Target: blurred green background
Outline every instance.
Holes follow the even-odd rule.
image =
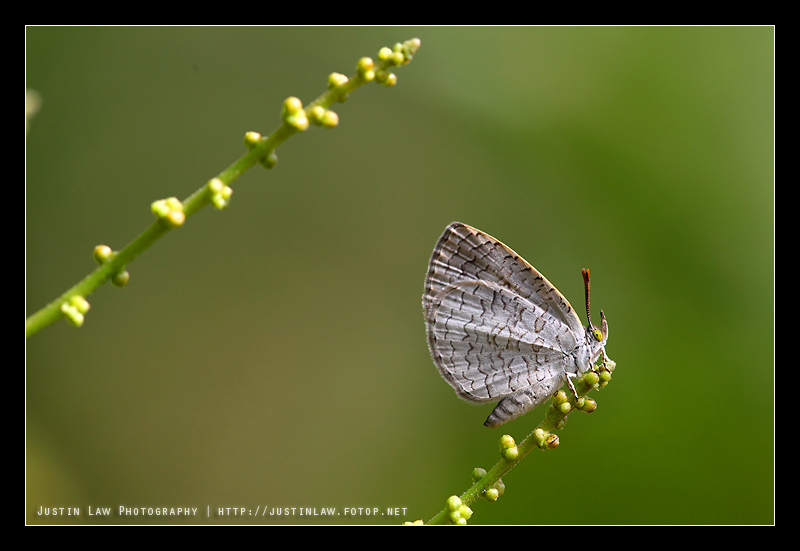
[[[244,153],[244,132],[275,130],[283,99],[294,94],[307,103],[324,91],[329,72],[353,73],[357,58],[417,36],[423,46],[392,89],[370,83],[336,106],[341,125],[331,131],[314,127],[278,148],[279,164],[270,172],[258,166],[236,181],[227,211],[203,210],[132,263],[127,288],[103,287],[89,297],[92,308],[81,330],[59,321],[26,341],[26,522],[31,523],[392,523],[430,518],[469,486],[471,469],[495,464],[502,433],[522,440],[543,418],[539,409],[495,431],[481,426],[492,407],[463,403],[439,376],[427,352],[420,302],[428,259],[440,232],[456,219],[500,238],[545,274],[581,312],[583,267],[591,268],[594,316],[603,308],[611,325],[607,352],[618,363],[613,382],[595,396],[597,412],[571,415],[556,451],[534,453],[504,478],[507,490],[497,503],[476,502],[471,523],[726,523],[774,523],[774,29],[770,27],[488,27],[30,28],[26,29],[26,84],[44,99],[26,138],[26,316],[46,304],[94,269],[91,249],[101,242],[120,249],[151,222],[150,202],[170,195],[185,198]],[[123,507],[197,507],[198,517],[89,517],[88,510]],[[335,508],[341,516],[254,516],[255,508]],[[405,508],[404,515],[344,515],[344,508]],[[79,507],[81,517],[38,517],[39,507]],[[205,518],[206,508],[247,508],[246,516]]]

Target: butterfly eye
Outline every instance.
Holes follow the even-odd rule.
[[[602,334],[600,330],[596,328],[592,329],[592,334],[596,341],[601,342],[602,340]]]

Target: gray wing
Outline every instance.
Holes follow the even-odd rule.
[[[493,237],[473,227],[454,221],[446,228],[434,248],[425,282],[423,304],[427,322],[436,314],[434,306],[446,288],[459,282],[470,281],[491,282],[524,298],[562,321],[576,335],[583,335],[584,331],[579,318],[569,303],[557,289],[533,267],[511,249]]]
[[[560,387],[573,361],[573,351],[579,344],[574,334],[559,320],[535,303],[495,283],[475,281],[463,281],[445,287],[430,306],[431,317],[428,327],[429,346],[433,360],[443,377],[464,400],[480,403],[494,401],[527,389],[539,389],[544,383],[547,391],[531,408],[547,398],[551,386]]]

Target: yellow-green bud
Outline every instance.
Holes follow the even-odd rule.
[[[404,45],[409,52],[412,56],[418,50],[421,45],[421,40],[418,38],[412,38],[405,42]]]
[[[599,375],[593,371],[588,371],[583,375],[583,379],[586,384],[591,387],[599,383],[600,379]]]
[[[450,515],[450,519],[454,524],[459,525],[466,525],[467,523],[466,519],[462,517],[462,515],[457,511],[451,511],[449,517]]]
[[[185,216],[182,203],[175,197],[168,198],[156,201],[151,204],[151,210],[156,216],[172,227],[182,226],[185,221]]]
[[[386,61],[390,59],[393,54],[393,50],[387,47],[384,47],[379,50],[378,57],[379,61]]]
[[[447,509],[451,511],[457,511],[462,506],[462,502],[460,498],[455,495],[451,495],[446,502]]]
[[[93,251],[93,257],[98,264],[102,264],[110,260],[113,256],[113,251],[109,246],[101,244],[102,245],[97,245]]]
[[[506,448],[502,450],[501,454],[506,460],[513,461],[517,459],[519,455],[518,448],[515,446],[511,446],[513,447]]]
[[[128,282],[130,278],[129,271],[123,270],[113,275],[111,281],[112,285],[117,287],[121,287],[125,286]]]
[[[317,105],[311,109],[309,115],[312,122],[317,125],[327,128],[335,127],[339,121],[338,116],[335,112],[328,110],[321,106]]]
[[[501,449],[505,449],[510,448],[515,446],[515,442],[513,438],[509,435],[506,434],[501,437],[500,441],[500,445]]]
[[[486,470],[482,468],[478,467],[474,469],[473,470],[471,474],[473,480],[476,481],[480,480],[482,478],[486,475]]]
[[[329,75],[328,80],[328,87],[329,89],[341,86],[347,83],[349,80],[347,76],[338,72],[334,72]]]
[[[165,218],[168,224],[173,227],[179,227],[183,225],[185,221],[185,213],[180,210],[171,210]]]
[[[306,130],[310,124],[303,108],[302,102],[297,97],[289,97],[284,102],[282,108],[282,120],[296,129],[302,131]]]
[[[65,315],[66,319],[74,326],[79,327],[83,324],[84,320],[84,316],[74,305],[64,302],[60,307],[61,312]]]
[[[383,84],[388,87],[391,87],[397,84],[397,76],[393,73],[389,73],[386,79],[382,84]]]
[[[378,70],[376,73],[375,80],[380,83],[388,87],[395,85],[397,82],[397,76],[393,73],[391,73],[385,70]]]
[[[374,62],[371,58],[367,57],[362,57],[358,62],[357,67],[357,71],[359,75],[367,81],[372,81],[375,77]]]
[[[71,297],[69,301],[71,305],[75,307],[77,311],[83,314],[87,313],[90,308],[88,301],[84,297],[79,295],[76,295]]]
[[[207,186],[209,190],[212,194],[217,194],[221,193],[225,186],[225,184],[218,178],[213,178],[207,182]]]
[[[597,405],[596,401],[592,399],[587,397],[583,405],[580,409],[585,412],[590,413],[596,410],[597,406]]]
[[[244,143],[249,149],[257,145],[261,140],[261,135],[257,132],[251,131],[246,133],[244,139]]]
[[[265,168],[270,169],[274,168],[278,161],[278,157],[275,151],[271,150],[265,157],[260,160],[260,162]]]

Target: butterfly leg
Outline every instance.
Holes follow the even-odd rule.
[[[576,401],[578,400],[578,395],[571,378],[572,377],[568,376],[566,377],[568,385]]]

